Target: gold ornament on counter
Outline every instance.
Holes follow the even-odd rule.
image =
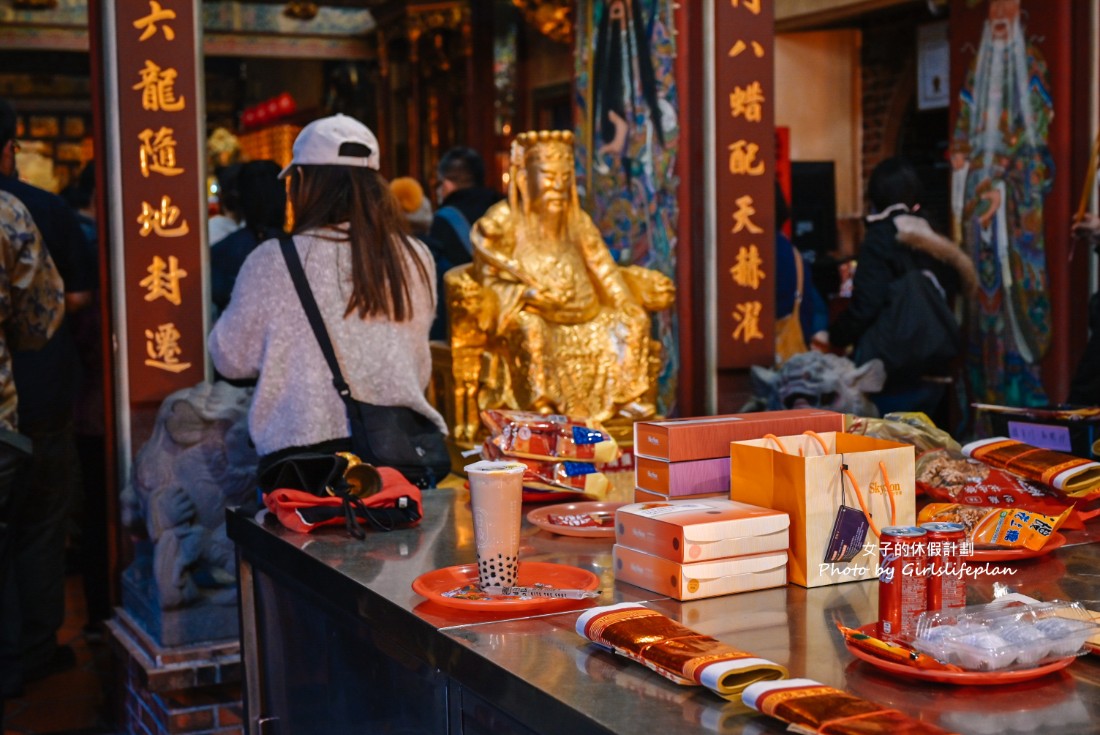
[[[617,265],[589,215],[580,208],[574,176],[573,133],[566,131],[539,131],[519,134],[512,145],[508,199],[493,206],[472,228],[473,263],[450,270],[445,277],[450,319],[456,406],[455,436],[458,441],[474,442],[479,426],[479,410],[502,407],[605,421],[645,419],[655,415],[656,376],[661,362],[660,344],[651,338],[650,312],[670,307],[676,291],[669,277],[648,268]]]
[[[351,452],[336,452],[337,456],[341,457],[348,462],[343,476],[348,485],[347,491],[350,496],[358,498],[367,498],[381,491],[383,483],[380,473],[373,465],[364,462],[355,454]],[[331,488],[327,488],[330,495],[335,495]]]

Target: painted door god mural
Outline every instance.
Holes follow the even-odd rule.
[[[1051,317],[1043,215],[1044,199],[1052,186],[1053,164],[1048,146],[1048,132],[1053,114],[1048,71],[1042,53],[1028,37],[1021,16],[1020,0],[988,0],[988,13],[976,53],[960,93],[959,110],[952,142],[953,194],[955,213],[963,244],[975,262],[981,282],[977,302],[971,304],[968,367],[976,401],[1018,406],[1039,406],[1048,403],[1040,378],[1039,364],[1050,344]]]

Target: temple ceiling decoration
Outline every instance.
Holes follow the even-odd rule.
[[[574,0],[512,0],[513,4],[520,9],[525,20],[542,34],[555,41],[563,43],[572,43],[574,31],[573,11],[575,4]]]

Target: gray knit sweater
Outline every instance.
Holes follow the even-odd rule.
[[[277,240],[269,240],[257,247],[242,265],[227,310],[220,316],[209,337],[209,349],[216,369],[229,379],[258,378],[249,415],[250,435],[260,456],[288,447],[304,446],[349,436],[344,404],[332,384],[331,373],[308,322],[292,282]],[[355,399],[383,405],[405,405],[432,419],[446,433],[445,421],[424,398],[431,368],[428,334],[434,315],[434,263],[426,247],[419,240],[409,240],[413,319],[399,324],[383,318],[360,319],[354,314],[343,317],[351,290],[351,263],[348,243],[315,237],[317,230],[295,236],[294,241],[345,378]],[[427,283],[418,282],[413,256],[423,261],[429,277]]]

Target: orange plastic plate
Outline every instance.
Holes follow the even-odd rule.
[[[514,612],[574,607],[589,604],[593,601],[547,598],[526,598],[491,595],[486,599],[473,599],[446,596],[447,593],[469,585],[476,589],[478,584],[477,564],[469,564],[443,568],[422,575],[413,581],[412,587],[415,592],[440,605],[467,610],[493,612]],[[520,561],[516,586],[533,587],[539,584],[559,589],[577,589],[590,591],[598,589],[599,580],[592,572],[573,566],[544,562],[528,562]]]

